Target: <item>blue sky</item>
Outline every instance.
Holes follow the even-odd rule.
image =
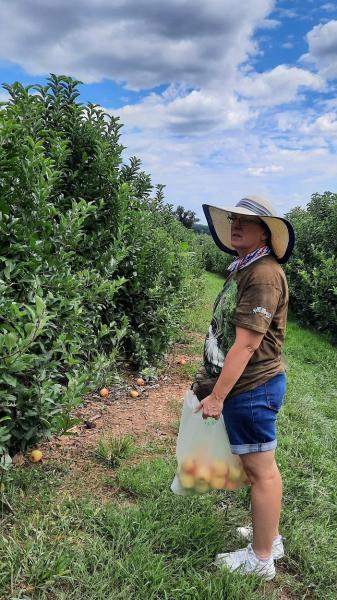
[[[205,202],[221,206],[232,205],[245,194],[260,194],[270,199],[280,215],[297,205],[305,206],[314,192],[336,191],[337,155],[337,3],[314,0],[291,1],[251,0],[241,3],[234,0],[148,0],[45,0],[0,0],[0,20],[4,25],[0,42],[0,81],[10,83],[17,80],[24,84],[44,83],[50,72],[70,75],[83,81],[80,100],[100,104],[106,111],[119,116],[124,125],[122,143],[126,146],[125,159],[134,154],[142,159],[144,169],[151,174],[153,183],[166,184],[166,201],[194,210],[204,223],[201,205]],[[1,90],[0,99],[6,99],[6,92]]]

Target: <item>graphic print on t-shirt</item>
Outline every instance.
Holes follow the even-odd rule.
[[[235,279],[233,278],[226,282],[223,288],[217,297],[214,306],[212,320],[205,340],[204,349],[204,365],[206,370],[209,375],[218,375],[221,371],[226,354],[235,341],[235,329],[234,318],[236,309],[238,288]]]

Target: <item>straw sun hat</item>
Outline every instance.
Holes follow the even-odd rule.
[[[228,214],[245,215],[259,217],[267,226],[271,233],[271,246],[276,258],[279,263],[286,263],[292,252],[295,241],[295,235],[292,225],[284,218],[277,217],[274,209],[270,202],[265,199],[258,196],[247,196],[239,201],[234,207],[221,208],[205,204],[203,204],[203,208],[211,234],[215,242],[221,250],[233,255],[238,254],[231,244],[231,226],[227,219]]]

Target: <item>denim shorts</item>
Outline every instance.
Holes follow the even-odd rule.
[[[227,398],[224,403],[223,410],[223,415],[231,447],[233,454],[243,454],[266,451],[274,449],[277,445],[276,434],[276,417],[284,401],[286,386],[286,378],[284,373],[279,373],[265,383],[252,390]]]

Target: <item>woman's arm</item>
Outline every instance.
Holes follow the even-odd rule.
[[[224,400],[243,372],[253,354],[258,348],[265,334],[260,333],[240,327],[236,327],[236,339],[226,356],[221,373],[213,389],[212,393],[201,401],[198,410],[202,410],[204,419],[208,417],[218,418],[222,411]]]

